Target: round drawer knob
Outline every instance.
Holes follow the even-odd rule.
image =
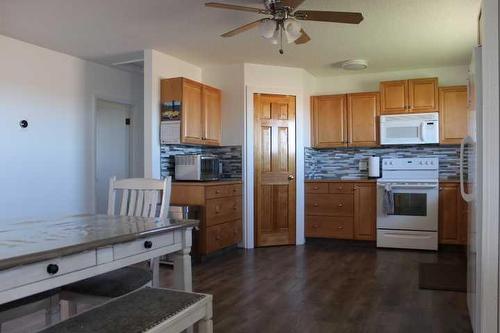
[[[49,264],[47,267],[47,273],[51,274],[52,275],[56,274],[59,270],[59,268],[57,264]]]
[[[315,186],[312,188],[315,190],[319,190],[319,187]]]
[[[218,234],[215,238],[216,240],[220,240],[221,238]]]
[[[314,227],[312,228],[318,228],[320,226],[316,224],[312,226]]]
[[[220,194],[220,190],[216,190],[215,192],[216,194]]]
[[[314,207],[318,207],[320,205],[318,203],[314,203],[313,205]]]
[[[147,249],[151,249],[153,245],[152,241],[145,241],[144,243],[144,247]]]
[[[343,188],[344,187],[340,186],[336,188],[339,190],[342,190]]]
[[[337,229],[340,230],[344,229],[344,227],[342,226],[338,226]]]
[[[344,206],[343,203],[339,203],[338,206],[339,207],[343,207]]]

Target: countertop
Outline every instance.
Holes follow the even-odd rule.
[[[243,180],[223,179],[222,180],[214,181],[173,181],[172,184],[175,185],[196,186],[205,186],[224,185],[241,184]]]
[[[327,179],[307,179],[306,178],[305,183],[311,183],[332,182],[354,182],[358,183],[367,182],[375,182],[378,180],[376,179],[347,179],[333,178],[329,178]],[[460,179],[439,179],[440,184],[441,183],[460,183]]]
[[[21,265],[52,259],[93,249],[133,240],[178,229],[197,226],[198,220],[182,220],[136,217],[97,215],[81,215],[58,219],[1,222],[0,227],[0,270],[6,269]]]

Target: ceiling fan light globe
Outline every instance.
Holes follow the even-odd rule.
[[[292,43],[298,39],[301,35],[301,25],[294,19],[290,19],[289,17],[284,23],[284,30],[287,40],[288,43]]]
[[[271,36],[270,40],[273,45],[275,45],[279,44],[280,40],[280,29],[278,28],[276,28],[274,32],[272,38]]]
[[[273,38],[274,35],[276,30],[276,22],[270,19],[265,19],[267,20],[263,20],[260,24],[260,35],[264,38],[269,39]]]

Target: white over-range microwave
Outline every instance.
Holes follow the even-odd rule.
[[[409,114],[399,115],[384,115],[380,117],[380,141],[381,145],[410,144],[432,144],[439,143],[439,116],[437,112],[435,113]]]

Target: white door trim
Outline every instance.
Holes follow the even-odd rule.
[[[296,117],[295,121],[296,131],[296,244],[301,245],[305,243],[304,232],[304,126],[304,115],[307,110],[304,109],[304,92],[300,89],[295,89],[271,87],[264,87],[246,86],[245,101],[245,112],[244,123],[245,133],[243,149],[243,178],[244,182],[243,189],[244,214],[243,229],[243,246],[246,248],[254,248],[254,142],[254,102],[253,97],[255,93],[270,94],[291,95],[296,97]]]
[[[484,23],[484,39],[482,43],[482,81],[483,101],[482,112],[483,116],[482,127],[483,140],[482,149],[483,163],[478,167],[482,169],[482,184],[483,192],[481,197],[482,215],[482,239],[481,274],[480,305],[480,319],[477,324],[481,326],[475,328],[477,332],[498,332],[499,304],[498,305],[499,289],[499,200],[500,166],[499,153],[500,149],[499,134],[500,121],[499,116],[499,65],[498,0],[483,0],[482,11]]]
[[[97,172],[97,142],[96,138],[97,132],[97,104],[98,100],[111,102],[113,103],[122,104],[130,107],[132,127],[130,127],[129,162],[129,167],[130,173],[134,173],[134,164],[135,158],[133,146],[135,135],[134,129],[136,121],[136,105],[129,100],[102,95],[94,94],[92,100],[91,123],[91,129],[90,144],[91,150],[90,155],[92,168],[90,178],[90,182],[91,206],[91,212],[94,213],[96,212],[97,197],[96,192],[96,185],[95,187]]]

